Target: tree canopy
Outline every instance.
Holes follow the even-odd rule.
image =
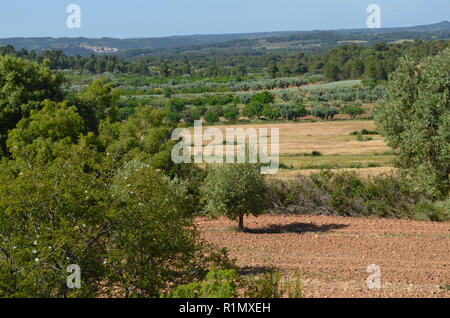
[[[431,196],[447,196],[450,186],[449,179],[450,167],[450,49],[446,49],[436,56],[428,58],[418,65],[411,59],[405,58],[401,59],[398,68],[391,76],[389,83],[389,95],[388,100],[377,108],[376,121],[380,131],[385,137],[389,146],[393,148],[397,154],[396,163],[404,172],[415,180],[415,185]]]

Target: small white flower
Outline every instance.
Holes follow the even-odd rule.
[[[130,187],[131,185],[132,184],[127,184],[127,187]]]
[[[39,260],[39,258],[35,258],[35,262],[38,262]]]
[[[32,253],[35,254],[38,252],[35,250],[33,250]]]
[[[88,190],[85,190],[86,195],[88,192]]]
[[[168,202],[170,200],[167,198],[165,198],[165,201]]]
[[[37,245],[37,241],[36,240],[32,243],[35,245]]]
[[[87,227],[86,226],[86,224],[82,224],[83,228]]]

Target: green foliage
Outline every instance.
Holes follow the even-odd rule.
[[[171,298],[229,298],[241,296],[251,298],[279,298],[283,297],[296,298],[302,298],[301,283],[299,272],[295,271],[294,278],[285,277],[282,282],[280,270],[270,269],[262,274],[261,276],[251,277],[240,276],[234,269],[226,270],[219,270],[213,269],[207,275],[205,280],[184,285],[180,285],[166,297]]]
[[[41,106],[41,102],[47,99],[58,101],[62,99],[62,92],[61,87],[63,80],[61,74],[53,74],[48,67],[48,60],[40,65],[36,63],[9,56],[0,56],[0,157],[7,154],[6,143],[8,130],[14,128],[17,123],[23,118],[28,116],[31,110],[39,110]]]
[[[74,102],[77,107],[80,114],[84,119],[87,129],[93,132],[97,132],[100,121],[107,119],[113,122],[118,120],[118,114],[117,105],[119,98],[119,93],[114,84],[110,82],[109,83],[105,77],[94,79],[87,89],[79,94]]]
[[[201,282],[195,282],[190,284],[178,286],[168,297],[173,298],[232,298],[237,296],[237,289],[239,276],[235,269],[223,270],[212,269],[206,276],[205,280]]]
[[[353,120],[357,116],[365,113],[364,109],[358,106],[348,105],[346,105],[340,109],[340,113],[349,115]]]
[[[282,282],[280,271],[272,269],[267,271],[260,277],[253,279],[246,283],[247,287],[245,294],[246,297],[253,298],[279,298],[286,296],[289,298],[301,298],[302,296],[301,283],[299,271],[295,270],[295,275],[293,279],[286,277]]]
[[[324,76],[327,81],[334,81],[338,80],[338,75],[340,71],[338,66],[333,61],[329,61],[325,64],[324,71]]]
[[[244,107],[243,112],[244,116],[246,116],[250,118],[257,116],[259,118],[262,114],[263,116],[263,110],[269,105],[274,102],[274,96],[270,93],[267,91],[263,91],[265,92],[255,94],[251,96],[249,103],[249,104]]]
[[[381,134],[385,136],[387,143],[397,154],[395,163],[406,174],[410,176],[416,186],[433,197],[443,197],[448,195],[450,187],[450,149],[449,145],[450,131],[450,72],[450,48],[435,56],[425,59],[420,68],[412,59],[402,59],[396,71],[392,75],[389,82],[389,97],[387,101],[377,107],[375,116],[377,125]]]
[[[210,169],[201,190],[202,197],[206,204],[205,211],[212,217],[225,216],[231,219],[239,218],[239,230],[243,230],[243,215],[248,214],[259,215],[265,211],[267,204],[267,186],[263,175],[261,175],[259,165],[246,163],[240,164],[237,163],[233,164],[226,164],[214,167]]]
[[[319,174],[313,174],[307,177],[299,174],[295,180],[286,181],[278,180],[269,180],[269,195],[271,207],[271,211],[278,212],[301,214],[319,214],[349,216],[367,216],[374,215],[380,217],[407,217],[414,218],[413,206],[424,197],[404,184],[404,180],[396,176],[384,175],[363,179],[359,178],[354,172],[333,173],[328,170],[324,170]]]
[[[205,114],[204,118],[208,124],[213,124],[219,121],[219,115],[216,110],[212,109],[209,109]]]
[[[228,267],[224,254],[219,253],[198,239],[190,212],[188,190],[184,182],[174,182],[150,166],[136,161],[120,167],[117,157],[100,155],[83,143],[79,143],[68,154],[45,164],[17,164],[11,168],[3,164],[1,169],[0,206],[0,297],[93,297],[101,295],[119,295],[125,297],[158,297],[169,286],[188,283],[204,278],[210,266]],[[78,264],[82,271],[82,289],[68,289],[66,283],[67,276],[66,269],[69,264]]]
[[[311,114],[316,117],[322,119],[327,119],[325,120],[332,119],[333,119],[335,115],[339,113],[335,108],[328,106],[316,106],[311,110]]]
[[[279,104],[281,105],[277,105],[277,113],[280,117],[284,119],[289,120],[297,119],[298,117],[302,117],[306,116],[308,112],[307,111],[304,105],[290,104]]]
[[[433,202],[428,200],[423,200],[414,205],[412,209],[413,213],[415,219],[432,221],[439,222],[446,221],[450,220],[450,199],[446,198],[448,199],[444,201],[437,201]]]
[[[68,151],[73,143],[77,143],[79,137],[82,133],[84,129],[84,123],[76,108],[67,106],[67,102],[58,103],[45,100],[42,104],[42,109],[39,111],[32,110],[30,116],[21,120],[14,129],[10,130],[8,137],[7,144],[8,148],[14,159],[24,161],[33,164],[37,161],[43,163],[48,162]]]
[[[239,110],[236,105],[231,105],[227,107],[226,107],[224,111],[224,117],[229,121],[234,121],[238,119],[240,114],[239,111]]]

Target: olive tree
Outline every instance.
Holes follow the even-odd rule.
[[[205,201],[205,210],[211,217],[225,216],[231,219],[239,219],[239,231],[244,230],[244,223],[243,219],[246,214],[258,215],[264,212],[267,206],[267,185],[263,175],[260,172],[260,167],[256,164],[245,163],[241,164],[227,164],[216,166],[209,171],[201,190],[203,200]]]
[[[400,169],[414,181],[414,186],[434,197],[438,197],[448,195],[450,185],[449,181],[450,167],[450,71],[450,49],[447,49],[437,55],[426,59],[419,66],[411,59],[404,58],[400,60],[398,68],[390,77],[388,86],[389,94],[386,102],[377,107],[375,115],[377,125],[380,133],[384,135],[389,146],[394,149],[397,154],[395,162]]]

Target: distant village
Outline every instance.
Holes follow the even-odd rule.
[[[80,47],[83,48],[90,50],[97,53],[114,53],[118,51],[120,50],[118,48],[114,48],[98,46],[90,46],[86,44],[81,44]]]

